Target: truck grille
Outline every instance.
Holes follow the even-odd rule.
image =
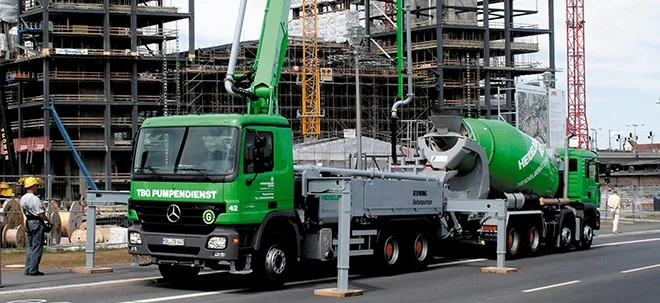
[[[142,224],[142,228],[148,232],[156,232],[182,234],[207,234],[213,231],[215,227],[214,225],[205,224],[202,217],[205,210],[212,210],[216,217],[226,212],[226,203],[220,203],[170,202],[146,201],[137,201],[133,200],[130,204],[130,208],[136,211]],[[180,211],[180,218],[175,222],[169,222],[167,215],[167,210],[171,205],[175,205],[179,207]]]

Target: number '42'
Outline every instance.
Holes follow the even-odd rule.
[[[229,205],[228,210],[229,211],[233,212],[237,212],[238,210],[238,205]]]

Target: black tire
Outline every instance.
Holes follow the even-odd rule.
[[[293,251],[289,242],[284,235],[278,232],[263,234],[261,241],[260,250],[255,253],[251,262],[255,276],[258,280],[257,287],[265,289],[281,289],[287,281],[292,270],[294,263]]]
[[[379,235],[376,248],[374,251],[374,270],[383,274],[392,274],[400,272],[403,267],[405,258],[402,247],[403,241],[401,233],[391,228],[390,230],[383,232]]]
[[[559,244],[558,251],[561,252],[565,252],[569,251],[574,243],[575,230],[575,221],[574,217],[572,213],[565,213],[558,233],[559,240]]]
[[[410,233],[404,240],[403,251],[405,260],[406,260],[412,271],[421,271],[426,269],[434,257],[431,237],[429,237],[429,234],[423,231]]]
[[[186,267],[174,265],[164,264],[159,264],[158,268],[164,280],[167,282],[175,284],[180,284],[189,283],[196,280],[201,269],[200,267]]]
[[[520,229],[519,229],[518,225],[512,224],[507,227],[506,246],[506,255],[508,259],[515,259],[520,257],[522,242]]]
[[[594,236],[594,232],[593,223],[591,222],[591,218],[588,217],[584,219],[583,231],[583,235],[579,244],[578,249],[581,250],[586,250],[590,249],[591,245],[592,245]]]
[[[533,225],[526,229],[526,238],[525,236],[526,251],[529,256],[536,256],[540,254],[541,250],[541,245],[542,241],[541,236],[541,232],[538,226]]]

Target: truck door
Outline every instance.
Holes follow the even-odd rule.
[[[278,196],[275,191],[277,177],[282,174],[281,170],[275,162],[275,145],[277,142],[273,131],[266,127],[255,127],[244,128],[242,139],[241,164],[239,182],[239,191],[240,209],[229,211],[237,211],[243,215],[242,221],[254,221],[259,222],[268,212],[278,209]]]

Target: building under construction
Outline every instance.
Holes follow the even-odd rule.
[[[7,44],[3,71],[7,73],[5,114],[11,122],[9,135],[18,141],[17,173],[63,176],[80,175],[71,150],[51,118],[52,112],[41,107],[53,105],[81,158],[100,187],[119,189],[128,181],[133,134],[146,117],[168,114],[227,112],[243,112],[246,106],[242,99],[229,96],[223,87],[231,45],[226,45],[183,52],[173,48],[164,50],[164,43],[178,45],[178,32],[164,29],[163,24],[184,19],[192,20],[195,2],[191,0],[186,13],[180,8],[163,6],[162,1],[128,0],[62,0],[42,1],[20,0],[17,24],[3,26]],[[548,29],[515,23],[515,17],[537,14],[536,9],[518,9],[513,0],[446,0],[438,7],[435,0],[416,0],[413,4],[412,52],[415,92],[415,102],[401,109],[400,138],[410,137],[409,121],[424,120],[431,110],[442,108],[462,111],[463,115],[489,117],[496,115],[499,101],[503,112],[513,112],[513,79],[519,76],[554,71],[554,57],[549,67],[541,67],[528,58],[538,51],[538,36],[553,34],[552,26]],[[317,48],[320,94],[317,102],[321,112],[319,137],[341,137],[346,129],[355,129],[356,70],[354,49],[346,42],[346,23],[352,10],[360,10],[366,36],[358,55],[363,135],[388,140],[390,108],[397,99],[396,40],[394,4],[386,1],[318,0],[319,40]],[[302,140],[303,77],[301,72],[305,66],[303,44],[310,43],[309,31],[302,40],[302,15],[301,0],[293,0],[289,47],[279,89],[281,114],[290,119],[296,140]],[[255,41],[247,41],[241,45],[237,73],[248,71],[258,50]],[[189,45],[194,45],[195,27],[190,25]],[[550,55],[554,54],[554,44],[551,38]],[[498,86],[504,88],[501,98],[498,94]]]
[[[8,153],[5,174],[36,174],[46,176],[81,176],[71,145],[78,151],[91,176],[100,188],[117,188],[128,183],[133,135],[142,121],[149,116],[160,115],[168,101],[177,98],[164,93],[170,80],[166,71],[169,63],[164,47],[167,41],[178,40],[177,31],[165,29],[164,24],[191,18],[195,2],[191,0],[188,12],[181,12],[181,8],[164,6],[162,0],[54,0],[46,1],[24,0],[3,0],[3,12],[11,16],[3,19],[3,49],[6,53],[2,66],[5,77],[3,102],[4,129],[11,128],[6,134],[16,154]],[[78,181],[67,180],[66,184],[52,187],[66,188],[66,192],[59,194],[69,196],[77,191]],[[56,113],[61,123],[62,128],[54,122]],[[53,182],[65,182],[56,177]],[[193,33],[190,44],[194,46]]]

